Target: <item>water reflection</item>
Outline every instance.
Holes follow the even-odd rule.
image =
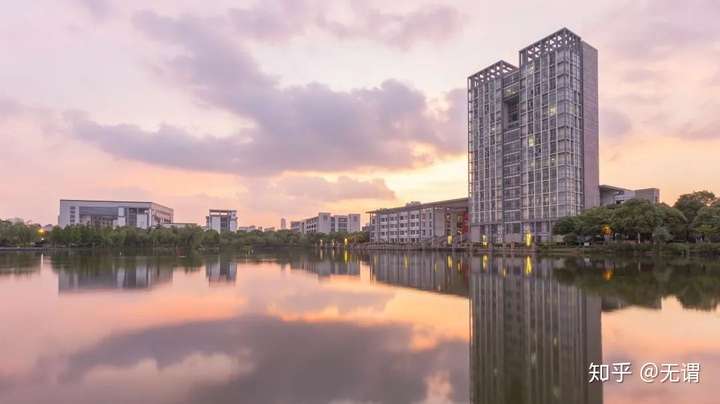
[[[639,259],[566,259],[563,266],[558,266],[555,275],[559,282],[573,285],[589,292],[603,297],[603,306],[609,309],[617,309],[634,306],[660,310],[662,306],[662,299],[671,296],[676,297],[683,307],[706,311],[715,311],[720,303],[720,261],[689,258],[643,258]]]
[[[53,254],[43,271],[39,256],[7,257],[0,254],[0,266],[32,269],[36,275],[26,278],[0,277],[0,292],[24,311],[0,306],[0,321],[8,326],[2,336],[14,344],[0,344],[0,402],[42,402],[265,403],[326,403],[333,402],[521,404],[540,403],[611,404],[637,401],[663,403],[663,395],[649,395],[632,386],[638,400],[624,401],[606,385],[587,384],[588,364],[627,358],[644,348],[634,359],[667,360],[667,351],[648,342],[666,326],[715,316],[720,295],[720,267],[713,261],[632,259],[541,258],[533,256],[477,256],[424,252],[400,253],[372,253],[296,251],[253,252],[253,254],[169,257],[92,254]],[[682,342],[704,355],[707,377],[713,377],[713,357],[720,357],[716,342],[720,332],[705,321],[701,332],[669,340]],[[631,320],[663,313],[636,330]],[[26,318],[39,319],[45,327],[26,326]],[[127,289],[153,291],[134,294],[113,293]],[[87,291],[69,299],[66,291]]]
[[[6,276],[11,275],[15,276],[22,275],[30,275],[40,270],[41,267],[42,255],[40,254],[24,252],[7,252],[5,253],[0,253],[0,276]]]
[[[470,285],[471,307],[471,399],[477,404],[532,403],[602,403],[602,390],[600,384],[587,384],[587,370],[589,363],[602,363],[601,326],[601,302],[599,297],[589,295],[573,285],[563,285],[553,279],[553,269],[563,262],[549,259],[539,260],[533,257],[473,257],[473,270]]]
[[[220,255],[216,256],[210,256],[206,258],[206,275],[210,284],[212,285],[227,284],[231,284],[235,283],[237,275],[237,269],[238,265],[234,257],[225,255]]]
[[[435,253],[431,252],[421,252],[401,254],[397,253],[381,252],[363,257],[369,263],[374,280],[380,282],[392,285],[414,288],[421,290],[467,297],[468,291],[469,258],[461,255]]]
[[[127,257],[122,259],[100,260],[95,261],[96,266],[88,263],[72,270],[61,265],[58,269],[58,289],[60,293],[95,290],[134,289],[149,289],[172,281],[174,268],[153,257]]]

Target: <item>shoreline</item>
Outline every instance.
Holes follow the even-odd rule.
[[[356,244],[329,246],[305,245],[253,245],[231,246],[213,246],[194,249],[194,251],[203,252],[286,249],[321,249],[325,250],[374,251],[390,251],[407,252],[412,251],[445,252],[476,254],[525,254],[574,256],[587,255],[605,255],[610,254],[656,256],[720,256],[720,243],[671,243],[660,246],[651,244],[619,244],[597,245],[582,247],[553,246],[541,245],[510,247],[484,247],[464,245],[452,246],[429,246],[406,244],[378,244],[364,243]],[[42,246],[26,246],[24,247],[0,247],[0,252],[63,252],[86,251],[94,252],[101,251],[171,251],[176,252],[187,251],[187,248],[169,246],[126,248],[88,247]]]

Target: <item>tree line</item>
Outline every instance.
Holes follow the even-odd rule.
[[[240,232],[218,232],[214,230],[207,230],[199,226],[192,226],[173,228],[160,227],[148,229],[141,229],[133,227],[119,227],[115,228],[84,225],[74,225],[63,227],[54,227],[50,232],[44,232],[40,226],[35,224],[15,223],[0,220],[0,247],[18,247],[40,245],[47,245],[55,247],[106,248],[154,248],[158,247],[195,249],[206,247],[278,246],[309,246],[321,244],[344,244],[346,239],[348,243],[356,243],[368,241],[367,233],[300,234],[289,230]]]
[[[631,199],[619,205],[606,206],[589,209],[579,215],[560,219],[553,228],[554,234],[563,236],[566,243],[572,244],[578,241],[599,240],[619,240],[652,241],[658,243],[666,243],[671,241],[686,242],[720,242],[720,200],[711,191],[699,191],[680,196],[673,206],[662,203],[655,203],[640,199]]]

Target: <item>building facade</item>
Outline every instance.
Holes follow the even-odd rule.
[[[327,234],[339,232],[352,233],[361,231],[360,214],[334,215],[327,212],[321,212],[316,216],[298,221],[291,221],[291,230],[304,234],[318,233]]]
[[[238,229],[237,214],[236,210],[229,210],[211,209],[208,216],[206,216],[206,229],[210,230],[214,230],[219,233],[224,232],[236,232]]]
[[[599,189],[600,195],[600,202],[601,206],[605,206],[621,204],[630,199],[641,199],[649,201],[653,203],[660,203],[660,190],[657,188],[649,188],[633,190],[624,188],[607,185],[601,185]]]
[[[167,224],[173,223],[173,209],[153,202],[119,201],[77,200],[60,199],[58,226],[63,227],[70,225],[88,225],[106,227],[117,227],[128,226],[146,229]]]
[[[416,243],[436,240],[451,243],[464,241],[467,237],[469,228],[468,224],[468,198],[457,199],[428,203],[412,202],[400,207],[370,211],[370,220],[369,224],[371,241],[385,243]]]
[[[597,51],[578,36],[565,28],[519,51],[519,67],[500,61],[468,77],[468,120],[469,204],[472,240],[476,242],[487,240],[493,242],[521,242],[529,233],[541,241],[551,238],[552,227],[559,217],[580,214],[584,209],[599,206],[598,119],[598,82]]]

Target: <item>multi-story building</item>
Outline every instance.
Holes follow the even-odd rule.
[[[127,226],[145,229],[166,224],[173,222],[173,209],[153,202],[121,201],[77,200],[60,199],[58,226],[63,227],[70,225],[85,225],[115,227]]]
[[[446,240],[450,243],[465,241],[468,231],[468,198],[455,199],[428,203],[412,202],[400,207],[370,211],[370,240],[374,242],[397,243],[412,243],[436,240]]]
[[[340,232],[350,233],[359,232],[361,229],[360,218],[360,214],[332,215],[327,212],[321,212],[316,216],[299,221],[291,221],[291,230],[305,234],[316,233],[326,234]]]
[[[541,241],[551,238],[552,227],[559,217],[580,214],[584,209],[599,206],[598,119],[598,51],[567,29],[563,29],[519,51],[519,67],[500,61],[470,76],[468,82],[469,203],[472,241],[520,242],[530,234]]]
[[[286,230],[287,228],[287,222],[285,218],[281,218],[280,225],[280,229],[282,230]]]
[[[649,188],[633,190],[624,188],[607,185],[602,185],[599,187],[600,197],[600,206],[606,206],[620,204],[631,199],[640,199],[647,200],[653,203],[660,203],[660,190],[657,188]]]
[[[259,231],[263,231],[263,227],[261,226],[252,225],[248,226],[242,226],[237,228],[237,231],[240,232],[248,232]]]
[[[230,210],[210,209],[209,214],[206,218],[206,228],[209,230],[214,230],[218,232],[234,232],[238,230],[237,219],[237,214],[236,210]]]

